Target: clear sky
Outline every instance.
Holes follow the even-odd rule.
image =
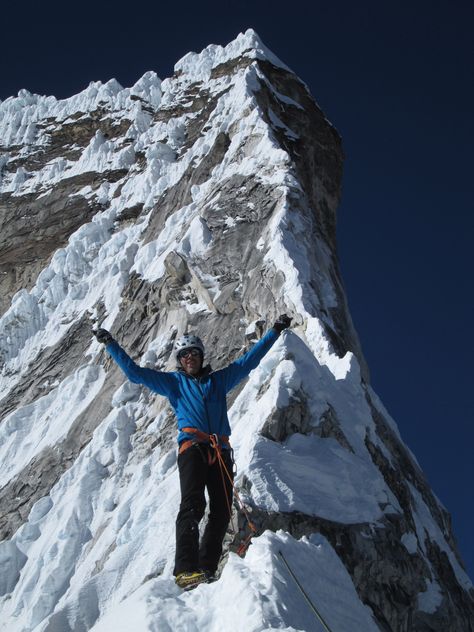
[[[16,94],[21,88],[62,98],[78,93],[92,81],[115,79],[129,87],[150,68],[163,78],[171,75],[174,63],[190,50],[199,51],[210,43],[225,44],[246,28],[254,28],[266,44],[307,83],[314,97],[341,134],[346,156],[343,197],[338,220],[339,255],[351,313],[371,371],[373,386],[398,424],[403,438],[418,459],[434,491],[453,517],[454,531],[470,576],[474,577],[473,515],[474,443],[472,299],[473,245],[473,62],[474,2],[466,0],[369,1],[357,3],[349,0],[197,2],[44,2],[7,2],[2,10],[0,73],[0,100]]]

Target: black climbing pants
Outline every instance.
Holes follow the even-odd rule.
[[[232,506],[232,486],[225,472],[222,476],[218,458],[211,466],[208,462],[208,454],[213,449],[204,444],[195,444],[178,456],[178,463],[181,493],[181,501],[176,523],[176,550],[174,574],[202,569],[215,573],[222,551],[222,544],[230,518],[226,494],[231,508]],[[206,505],[205,488],[207,488],[209,499],[209,518],[200,544],[199,542],[199,523],[204,515]],[[221,453],[229,474],[233,477],[233,464],[231,450],[223,449]]]

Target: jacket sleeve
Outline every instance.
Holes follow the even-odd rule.
[[[131,382],[144,385],[161,395],[168,397],[172,396],[176,383],[173,373],[163,372],[141,367],[134,362],[120,346],[116,341],[114,341],[106,345],[107,351],[119,366]]]
[[[246,353],[228,366],[220,371],[222,377],[224,381],[225,389],[226,394],[231,390],[255,368],[256,368],[262,359],[270,349],[278,338],[279,334],[275,329],[271,329],[267,334]]]

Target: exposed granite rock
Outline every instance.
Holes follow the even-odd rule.
[[[273,441],[282,442],[294,433],[311,434],[313,430],[311,423],[312,418],[306,402],[306,396],[302,391],[291,396],[288,406],[274,409],[265,422],[260,432],[261,435]]]
[[[46,267],[55,251],[66,244],[69,238],[80,226],[89,221],[102,208],[100,204],[81,195],[80,191],[86,186],[96,189],[104,182],[115,182],[127,173],[121,170],[101,174],[87,173],[62,180],[41,196],[36,193],[20,196],[5,194],[0,195],[0,316],[6,311],[14,294],[20,289],[31,289],[35,282],[40,271]]]
[[[81,189],[88,186],[95,192],[103,182],[113,183],[127,175],[127,170],[115,170],[100,173],[90,172],[62,179],[47,189],[24,195],[0,194],[0,315],[6,311],[14,294],[20,289],[30,289],[34,284],[39,273],[48,263],[55,250],[64,246],[69,238],[80,226],[89,221],[101,208],[99,203],[80,194]],[[131,125],[131,119],[112,116],[107,108],[99,107],[94,111],[72,115],[66,122],[59,122],[53,118],[36,123],[37,133],[42,132],[41,143],[32,145],[25,154],[21,146],[2,147],[2,152],[9,156],[9,160],[3,165],[3,174],[13,173],[23,168],[26,179],[56,159],[76,161],[96,134],[100,132],[106,140],[123,138]]]
[[[337,258],[336,229],[336,210],[339,203],[342,175],[343,154],[340,136],[317,105],[304,84],[288,71],[275,67],[267,61],[259,60],[258,67],[264,79],[256,96],[262,111],[280,144],[290,156],[296,172],[298,181],[302,184],[307,203],[304,215],[308,216],[308,210],[312,210],[314,214],[306,228],[314,233],[314,242],[321,238],[327,243],[331,258],[330,276],[337,295],[337,307],[325,306],[323,297],[319,293],[317,279],[310,286],[320,297],[319,312],[325,325],[326,332],[337,354],[341,357],[349,350],[357,356],[364,378],[369,381],[369,372],[348,309]],[[316,271],[320,266],[317,252],[308,252],[312,269]],[[277,97],[273,89],[293,100],[294,104],[284,102]],[[270,114],[276,115],[282,121],[282,126],[276,125]],[[331,324],[324,317],[325,312],[330,316]],[[287,129],[294,133],[288,135]],[[308,311],[313,311],[308,304]]]
[[[227,150],[230,141],[226,134],[222,133],[216,139],[213,149],[196,165],[192,165],[187,169],[178,183],[166,191],[156,204],[145,235],[145,244],[153,240],[161,231],[168,217],[178,209],[190,204],[192,200],[191,193],[191,189],[194,185],[198,185],[208,180],[213,168],[220,163]]]
[[[14,172],[22,166],[28,173],[37,171],[56,158],[71,160],[76,160],[98,131],[106,138],[110,139],[123,137],[132,123],[127,119],[118,119],[110,115],[109,111],[103,107],[96,110],[88,113],[78,113],[72,116],[65,122],[59,122],[53,118],[36,124],[37,131],[44,131],[44,141],[40,144],[34,145],[26,155],[22,155],[19,146],[1,148],[10,154],[11,158],[4,167],[5,172]]]
[[[84,354],[91,341],[92,322],[86,315],[80,321],[73,323],[61,341],[55,345],[44,349],[27,369],[20,380],[0,402],[0,407],[3,419],[15,409],[29,405],[47,392],[50,385],[62,381],[86,361]]]
[[[327,438],[331,437],[337,440],[341,446],[351,452],[355,452],[346,437],[337,418],[337,414],[332,406],[329,404],[327,409],[323,414],[318,425],[314,428],[313,432],[322,438]]]
[[[287,406],[274,409],[263,424],[260,434],[266,438],[278,442],[283,442],[291,435],[297,433],[307,435],[313,434],[322,438],[334,438],[344,448],[350,452],[354,453],[353,449],[342,430],[333,407],[329,405],[318,421],[314,421],[308,406],[306,393],[301,390],[292,395]]]
[[[373,404],[368,392],[366,396],[371,410],[373,419],[376,425],[377,433],[382,440],[392,456],[392,465],[388,463],[387,459],[371,444],[370,439],[366,438],[366,443],[374,461],[383,474],[386,481],[399,501],[408,519],[411,515],[412,505],[411,494],[408,487],[407,482],[413,485],[421,495],[425,504],[429,507],[431,514],[436,521],[444,537],[449,544],[457,558],[459,564],[463,567],[462,561],[459,555],[452,531],[451,519],[449,515],[440,505],[437,501],[422,471],[409,454],[407,449],[393,431],[388,422]],[[403,478],[399,475],[403,471]]]

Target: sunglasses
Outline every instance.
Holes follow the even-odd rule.
[[[189,356],[196,357],[201,355],[201,353],[198,349],[194,348],[190,348],[192,349],[186,349],[179,352],[178,357],[180,359],[185,358]]]

